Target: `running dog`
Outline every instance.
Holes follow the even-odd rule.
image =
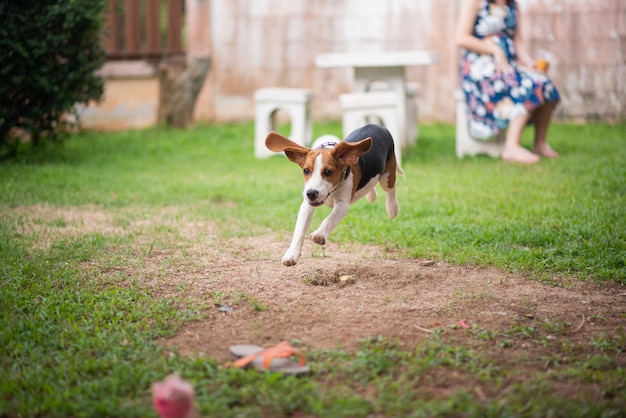
[[[324,143],[313,149],[304,147],[273,131],[268,134],[265,141],[267,148],[275,152],[284,152],[288,159],[302,167],[304,178],[303,202],[300,207],[291,244],[280,261],[286,266],[294,266],[299,260],[305,236],[316,208],[324,204],[333,209],[331,213],[324,219],[319,227],[308,237],[317,244],[324,246],[330,234],[347,214],[350,205],[365,196],[369,202],[374,202],[377,197],[375,186],[378,182],[386,193],[386,211],[391,218],[395,218],[399,211],[395,185],[396,173],[405,176],[396,159],[393,137],[384,126],[369,124],[355,130],[346,137],[344,141]]]

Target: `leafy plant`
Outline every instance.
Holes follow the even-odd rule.
[[[39,145],[44,138],[59,138],[58,134],[69,124],[67,114],[76,114],[74,105],[100,99],[103,93],[103,80],[93,73],[104,63],[105,55],[100,39],[103,23],[103,13],[107,0],[25,0],[0,2],[0,63],[0,157],[16,154],[20,140],[29,135],[33,145]]]

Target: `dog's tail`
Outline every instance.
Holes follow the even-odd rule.
[[[402,169],[398,163],[396,165],[396,173],[402,176],[404,180],[406,180],[406,176],[404,171]]]

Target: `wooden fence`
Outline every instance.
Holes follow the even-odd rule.
[[[106,15],[105,32],[105,47],[108,60],[132,60],[143,59],[153,61],[157,61],[165,57],[183,54],[183,0],[109,0],[109,8]],[[166,14],[166,18],[161,17]]]

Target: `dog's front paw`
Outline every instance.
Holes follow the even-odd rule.
[[[325,245],[326,243],[326,237],[316,231],[310,235],[310,239],[314,242],[319,245]]]
[[[286,266],[291,266],[296,265],[299,258],[300,254],[299,252],[288,250],[284,255],[281,260],[282,264]]]

